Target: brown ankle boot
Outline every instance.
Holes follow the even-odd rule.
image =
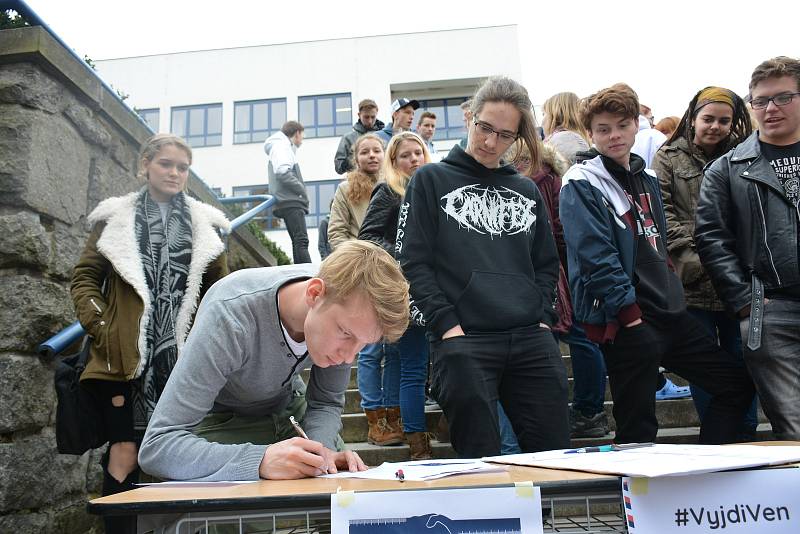
[[[414,432],[405,434],[406,440],[410,447],[410,460],[426,460],[432,458],[432,450],[430,442],[430,434],[427,432]]]
[[[367,418],[369,427],[368,436],[368,442],[372,444],[382,446],[399,444],[403,442],[402,432],[397,432],[387,425],[386,411],[385,407],[372,410],[364,409]]]
[[[402,427],[403,429],[401,414],[401,410],[399,406],[393,407],[386,407],[386,417],[387,427],[393,431],[398,433],[402,438],[403,432]]]

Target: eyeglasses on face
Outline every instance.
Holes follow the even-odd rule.
[[[473,122],[476,127],[478,132],[485,136],[489,136],[496,133],[498,140],[509,144],[515,141],[519,137],[518,134],[514,134],[504,131],[495,131],[492,126],[485,122],[481,121],[476,118],[473,118]]]
[[[783,106],[787,105],[792,101],[794,97],[800,95],[800,92],[795,92],[793,93],[784,93],[776,95],[772,97],[760,97],[751,100],[750,104],[753,109],[765,109],[771,101],[777,106]]]

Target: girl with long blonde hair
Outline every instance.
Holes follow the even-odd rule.
[[[410,326],[397,343],[384,345],[382,353],[376,354],[377,358],[365,358],[360,355],[358,363],[359,388],[362,396],[362,405],[370,422],[370,436],[377,438],[370,441],[387,441],[386,436],[402,440],[403,434],[410,447],[412,460],[431,458],[430,437],[426,430],[424,409],[428,359],[428,348],[424,327]],[[384,182],[376,186],[359,233],[358,238],[375,242],[394,255],[400,207],[407,187],[417,169],[432,160],[426,145],[416,133],[404,132],[393,137],[388,144],[383,166]],[[376,410],[385,412],[385,423],[376,422],[374,426],[370,414]],[[384,357],[382,381],[380,360]],[[402,425],[400,429],[400,417],[402,413]]]

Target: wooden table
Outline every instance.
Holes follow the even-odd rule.
[[[510,486],[517,482],[531,481],[542,489],[542,496],[620,492],[619,477],[572,471],[501,465],[502,471],[453,476],[425,482],[407,482],[358,479],[335,479],[315,478],[286,481],[263,480],[247,484],[179,487],[173,486],[146,486],[125,492],[92,500],[88,505],[88,512],[100,515],[120,515],[231,510],[278,509],[329,506],[331,494],[337,491],[397,491],[417,489],[445,489]]]

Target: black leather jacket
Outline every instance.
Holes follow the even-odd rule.
[[[798,265],[798,227],[800,223],[800,210],[787,200],[782,186],[766,158],[762,156],[756,131],[742,143],[706,168],[696,213],[695,243],[702,263],[709,274],[720,297],[731,311],[738,312],[755,301],[755,292],[751,293],[755,277],[762,282],[767,293],[772,289],[791,287],[800,284],[800,269]]]
[[[379,245],[394,257],[395,253],[395,243],[397,235],[398,218],[401,201],[401,197],[385,183],[381,182],[376,185],[373,191],[367,211],[358,234],[358,239],[367,240]]]

